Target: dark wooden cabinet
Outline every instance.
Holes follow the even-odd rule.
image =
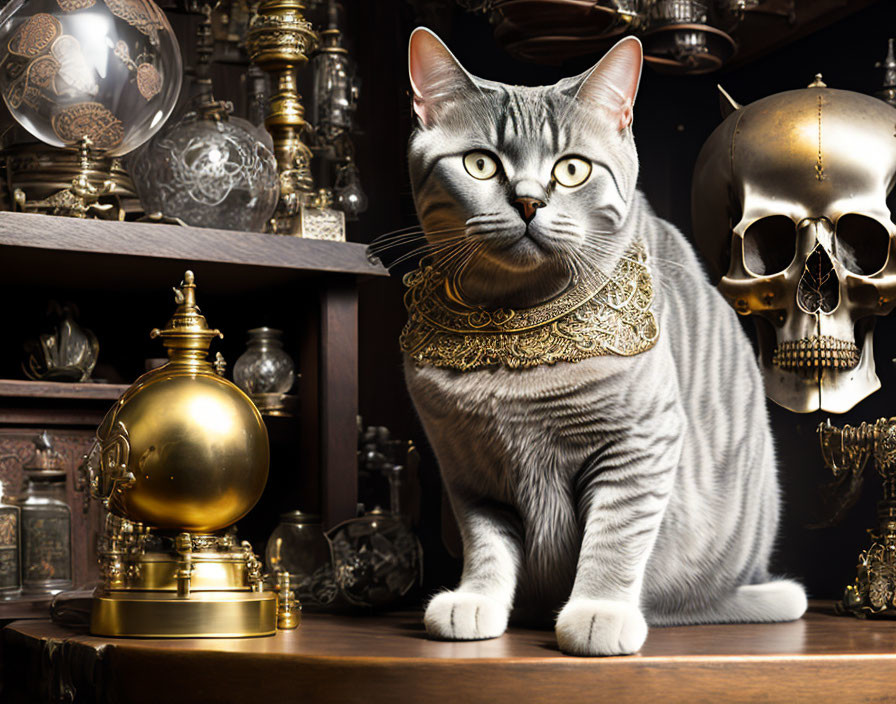
[[[0,477],[13,492],[22,484],[21,463],[30,457],[32,436],[48,427],[66,456],[70,469],[69,498],[72,503],[76,585],[88,582],[95,574],[94,534],[100,529],[96,508],[84,511],[84,495],[74,492],[75,469],[106,409],[144,369],[144,358],[162,356],[162,345],[149,339],[150,329],[163,326],[174,309],[171,289],[189,268],[196,273],[199,303],[212,326],[221,329],[226,337],[211,350],[223,349],[230,368],[245,347],[245,330],[262,324],[282,328],[301,377],[294,391],[300,396],[296,418],[274,419],[268,424],[273,448],[269,487],[258,515],[248,515],[246,537],[261,545],[280,511],[297,508],[322,512],[328,526],[355,516],[357,499],[356,440],[358,393],[357,277],[385,276],[385,270],[367,260],[364,244],[317,241],[291,237],[154,224],[73,219],[5,212],[0,214],[0,295],[4,301],[0,358]],[[43,312],[49,299],[77,302],[82,324],[94,331],[100,342],[100,360],[95,375],[112,375],[106,383],[55,383],[24,380],[20,368],[23,339],[38,332]],[[0,604],[0,619],[19,615],[7,605]]]

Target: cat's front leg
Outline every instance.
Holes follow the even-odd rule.
[[[461,582],[455,590],[443,592],[435,596],[428,605],[424,617],[424,622],[428,635],[437,638],[451,640],[478,640],[498,637],[505,632],[516,586],[520,562],[519,531],[513,518],[505,509],[487,502],[471,502],[454,495],[451,502],[461,531],[463,543],[464,564]]]
[[[674,413],[665,420],[654,418],[650,425],[663,430],[649,435],[641,432],[616,442],[590,467],[586,467],[581,475],[579,503],[585,524],[574,586],[569,600],[558,616],[555,629],[559,647],[566,653],[577,655],[620,655],[637,652],[646,638],[648,628],[639,604],[645,568],[664,514],[680,455],[681,441],[678,431],[681,426]]]

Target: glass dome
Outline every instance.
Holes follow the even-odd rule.
[[[0,16],[0,92],[13,117],[38,139],[55,147],[75,147],[84,137],[92,141],[92,148],[111,157],[128,153],[150,138],[164,123],[173,109],[181,86],[182,68],[179,46],[166,16],[151,0],[12,0]]]
[[[190,114],[176,124],[168,126],[137,154],[132,167],[132,174],[142,203],[147,213],[159,213],[166,217],[179,219],[190,225],[244,231],[263,231],[276,205],[279,195],[279,180],[276,162],[272,153],[260,140],[255,127],[240,118],[221,119]]]

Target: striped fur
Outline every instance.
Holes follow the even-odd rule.
[[[464,570],[459,588],[433,597],[424,619],[432,636],[459,640],[495,637],[504,632],[511,611],[528,622],[556,618],[557,641],[565,652],[594,655],[635,652],[642,644],[649,624],[792,620],[804,613],[805,595],[799,584],[770,577],[767,568],[777,526],[779,502],[774,452],[759,372],[748,342],[729,306],[709,283],[688,241],[671,225],[656,217],[636,188],[637,158],[630,129],[615,129],[615,113],[580,97],[601,68],[550,87],[513,87],[474,79],[436,47],[435,91],[415,80],[421,125],[411,137],[409,159],[418,215],[431,243],[467,245],[457,274],[466,296],[488,307],[532,305],[567,285],[570,267],[610,272],[634,237],[644,238],[650,250],[661,336],[655,348],[631,358],[608,356],[521,371],[498,369],[465,373],[405,363],[406,381],[438,461],[464,541]],[[554,162],[570,153],[586,157],[595,165],[587,183],[567,190],[550,181]],[[479,182],[463,170],[463,153],[483,148],[500,158],[501,177]],[[527,228],[510,201],[521,194],[546,201]]]

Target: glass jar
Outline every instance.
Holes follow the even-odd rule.
[[[422,549],[418,539],[400,516],[388,513],[378,508],[364,515],[344,522],[333,528],[328,534],[331,542],[337,581],[342,595],[352,605],[370,607],[383,607],[393,604],[410,591],[413,586],[422,580]]]
[[[319,515],[311,514],[297,510],[280,515],[280,522],[271,535],[266,545],[265,558],[268,571],[275,575],[281,572],[289,572],[291,584],[302,606],[327,606],[335,600],[338,590],[335,582],[330,544],[323,531]]]
[[[20,511],[17,506],[7,503],[3,494],[3,485],[0,481],[0,599],[17,597],[21,590],[21,574],[19,566],[19,559],[20,543],[19,539],[20,517]]]
[[[48,435],[45,431],[35,441],[35,454],[24,467],[26,478],[24,492],[20,500],[21,518],[21,564],[23,593],[27,595],[52,594],[72,588],[71,511],[65,499],[66,491],[66,472],[63,458],[53,449]]]
[[[234,382],[248,394],[287,393],[293,385],[295,377],[293,360],[283,348],[281,339],[282,331],[267,327],[260,327],[248,331],[250,337],[246,351],[237,360],[234,367]]]

